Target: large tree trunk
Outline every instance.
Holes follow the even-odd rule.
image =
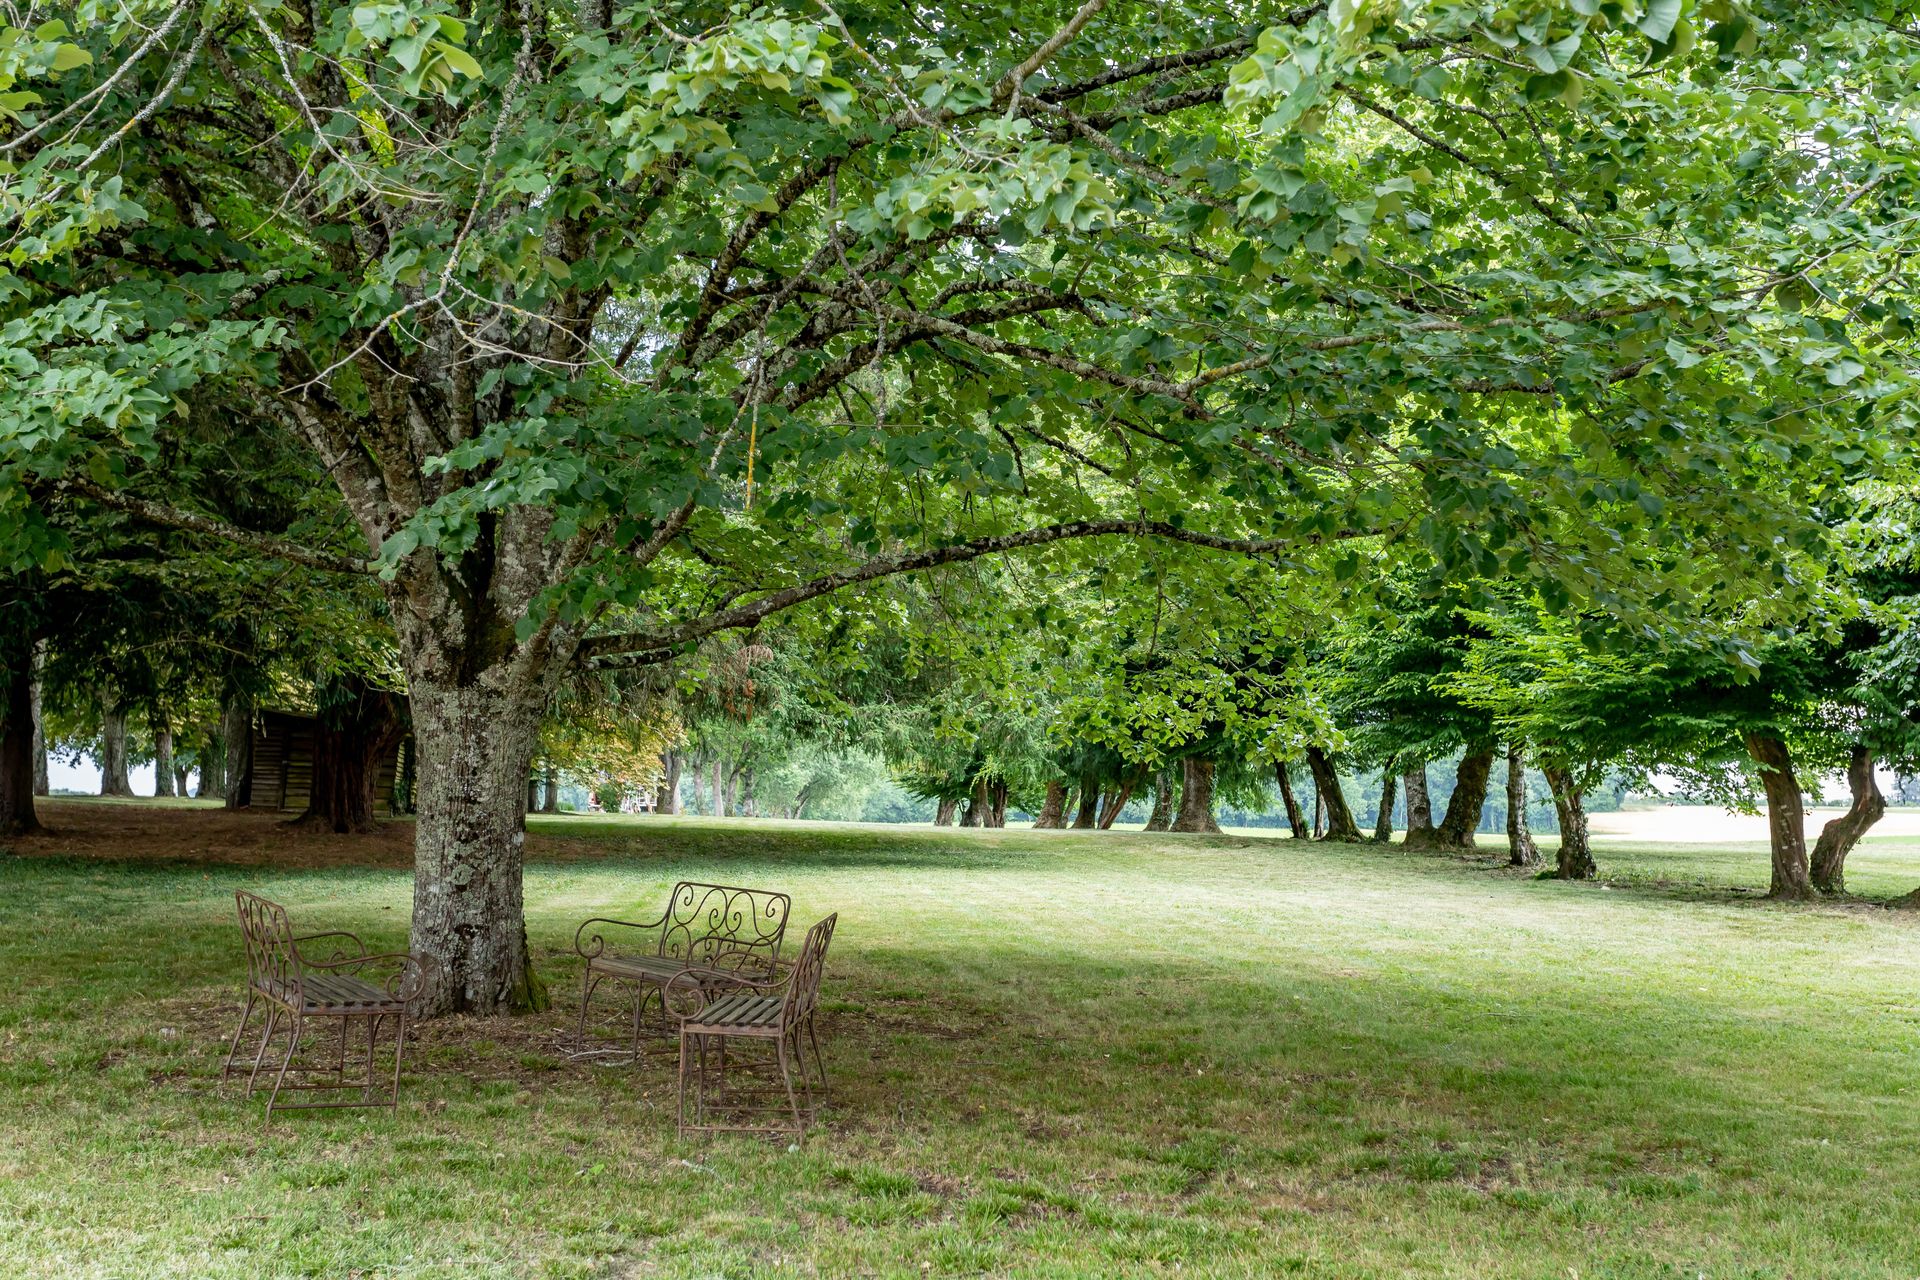
[[[197,772],[197,796],[202,799],[223,797],[225,790],[225,747],[223,737],[217,728],[208,732],[199,757]]]
[[[1333,842],[1356,843],[1363,838],[1344,795],[1337,773],[1325,751],[1317,745],[1310,745],[1305,752],[1317,793],[1324,800],[1326,823],[1326,830],[1320,838]]]
[[[558,801],[559,783],[557,770],[550,759],[544,763],[541,775],[541,791],[538,812],[549,814],[558,813]]]
[[[1508,746],[1506,783],[1507,817],[1506,827],[1510,852],[1509,865],[1516,867],[1533,867],[1539,863],[1540,855],[1527,824],[1527,795],[1525,782],[1524,747],[1516,741]]]
[[[30,695],[30,706],[32,726],[31,743],[32,796],[47,796],[50,792],[47,751],[44,735],[41,674],[45,661],[45,645],[42,641],[34,647]]]
[[[1565,880],[1582,880],[1596,878],[1597,867],[1592,856],[1582,787],[1576,786],[1569,770],[1542,762],[1541,766],[1553,798],[1559,830],[1559,846],[1556,861],[1556,877]]]
[[[1377,810],[1373,839],[1381,844],[1390,842],[1393,831],[1393,813],[1397,796],[1399,776],[1390,762],[1383,770],[1381,782],[1381,796]]]
[[[1292,784],[1290,763],[1282,761],[1275,764],[1276,779],[1293,839],[1308,839],[1312,833],[1306,823],[1306,819]]]
[[[1431,804],[1427,782],[1425,760],[1414,760],[1402,776],[1402,785],[1405,796],[1406,846],[1410,848],[1431,847],[1437,837],[1432,820]]]
[[[1743,740],[1756,764],[1767,799],[1771,853],[1771,878],[1769,896],[1778,899],[1803,899],[1813,896],[1805,838],[1805,819],[1802,795],[1788,746],[1783,740],[1768,733],[1747,733]]]
[[[942,797],[937,800],[934,825],[938,827],[949,827],[954,825],[957,803],[952,797]]]
[[[491,1013],[544,1006],[547,997],[531,970],[523,913],[524,822],[522,805],[537,723],[537,706],[532,699],[514,699],[482,684],[448,687],[414,678],[410,691],[415,739],[419,749],[412,950],[433,958],[422,1011]]]
[[[1152,833],[1170,831],[1174,810],[1174,787],[1171,772],[1163,768],[1156,773],[1154,789],[1154,803],[1144,830]]]
[[[670,750],[662,754],[662,770],[661,781],[656,793],[655,812],[662,815],[677,815],[680,811],[680,779],[682,763],[679,751]]]
[[[34,758],[35,718],[33,712],[34,677],[32,663],[23,659],[0,669],[0,694],[5,695],[0,701],[0,836],[15,836],[40,830],[34,803]]]
[[[723,761],[716,756],[711,765],[711,811],[713,816],[720,818],[727,816],[726,789],[726,769]]]
[[[252,713],[250,705],[239,697],[228,702],[223,711],[222,734],[226,745],[224,798],[227,809],[245,808],[251,804],[252,737]]]
[[[1823,894],[1844,894],[1844,862],[1854,846],[1885,812],[1886,802],[1879,789],[1875,775],[1876,760],[1872,752],[1861,746],[1855,746],[1851,753],[1848,772],[1851,804],[1847,812],[1825,824],[1812,852],[1810,866],[1811,883]]]
[[[1215,765],[1214,760],[1190,755],[1182,760],[1182,786],[1178,813],[1170,828],[1173,832],[1218,834],[1220,830],[1213,811],[1214,801]]]
[[[102,774],[100,795],[127,797],[133,795],[129,779],[128,736],[124,707],[117,698],[103,710],[101,725],[102,745],[100,763]]]
[[[174,795],[173,738],[171,726],[164,712],[155,709],[148,714],[154,741],[155,798],[170,798]]]
[[[1062,780],[1052,779],[1048,781],[1043,805],[1034,823],[1034,829],[1061,829],[1065,824],[1066,787]]]
[[[985,777],[976,779],[969,795],[959,823],[960,827],[977,828],[986,826],[989,805],[988,784]]]
[[[312,783],[307,811],[293,821],[296,825],[341,834],[370,832],[376,828],[375,805],[380,761],[404,733],[404,721],[397,698],[388,692],[350,685],[339,704],[325,708],[315,723]],[[527,799],[523,785],[521,803]]]
[[[1100,790],[1096,779],[1091,775],[1086,775],[1081,780],[1078,808],[1072,828],[1078,830],[1090,830],[1095,828],[1098,816]]]
[[[1471,850],[1476,847],[1474,837],[1486,799],[1495,750],[1492,743],[1468,748],[1456,770],[1456,784],[1441,823],[1424,834],[1410,827],[1406,843],[1410,846],[1451,850]]]
[[[1004,828],[1009,796],[1008,786],[1004,780],[996,780],[989,788],[989,806],[986,825],[992,828]]]

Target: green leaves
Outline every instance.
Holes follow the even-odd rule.
[[[351,14],[352,48],[384,50],[400,70],[399,85],[409,94],[431,93],[445,96],[454,92],[458,78],[482,79],[485,73],[479,61],[463,47],[467,24],[445,12],[435,0],[371,0],[355,6]]]

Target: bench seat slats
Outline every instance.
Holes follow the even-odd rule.
[[[772,1029],[777,1024],[783,1003],[782,996],[741,993],[720,998],[708,1006],[694,1019],[689,1021],[685,1028],[688,1032],[697,1034],[715,1030]]]

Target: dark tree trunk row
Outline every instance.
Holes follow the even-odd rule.
[[[1110,829],[1131,798],[1134,790],[1144,775],[1144,769],[1136,769],[1124,776],[1109,792],[1104,800],[1102,809],[1097,820],[1098,830]]]
[[[1334,842],[1357,843],[1363,838],[1345,797],[1336,771],[1325,751],[1319,745],[1310,745],[1306,752],[1308,764],[1315,784],[1316,792],[1323,806],[1326,825],[1319,838]]]
[[[1583,790],[1574,780],[1572,773],[1563,766],[1542,762],[1541,766],[1553,797],[1560,836],[1556,864],[1556,877],[1565,880],[1587,880],[1597,876],[1597,868],[1591,853]]]
[[[1495,749],[1491,743],[1471,747],[1463,756],[1456,770],[1456,783],[1442,820],[1437,826],[1431,825],[1430,804],[1428,808],[1428,824],[1417,824],[1412,820],[1413,794],[1409,793],[1409,828],[1405,843],[1411,849],[1470,850],[1475,847],[1474,837],[1486,799]],[[1421,775],[1421,800],[1425,801],[1424,773]]]
[[[1878,787],[1875,775],[1876,759],[1865,747],[1856,745],[1851,751],[1848,774],[1851,803],[1847,812],[1825,824],[1811,854],[1810,879],[1815,888],[1827,895],[1845,893],[1844,870],[1846,858],[1860,839],[1884,814],[1887,802]]]
[[[986,778],[976,778],[959,822],[960,827],[974,828],[985,827],[990,809],[989,787]]]
[[[296,825],[343,834],[368,832],[375,829],[375,797],[380,761],[405,733],[405,722],[398,696],[383,691],[355,686],[339,705],[325,709],[317,719],[314,737],[312,786],[307,811],[294,821]],[[523,782],[519,799],[526,800],[527,785]]]
[[[1308,839],[1311,833],[1292,784],[1291,769],[1289,762],[1278,762],[1275,766],[1276,779],[1282,798],[1292,837],[1298,840]]]
[[[1747,749],[1757,765],[1767,799],[1771,854],[1770,897],[1778,899],[1803,899],[1813,896],[1805,837],[1805,819],[1802,795],[1788,745],[1775,735],[1752,731],[1744,736]]]
[[[4,674],[4,700],[0,702],[0,837],[27,834],[40,830],[34,803],[34,747],[36,719],[33,708],[33,666],[22,652],[20,659],[0,667],[0,674]]]
[[[1377,812],[1373,839],[1379,843],[1390,843],[1393,830],[1393,814],[1397,797],[1399,776],[1390,762],[1383,770],[1381,782],[1381,796]]]
[[[1425,760],[1415,760],[1404,774],[1402,780],[1405,797],[1406,836],[1404,843],[1411,849],[1430,844],[1434,836],[1430,798],[1427,784]]]
[[[1098,782],[1094,776],[1090,774],[1082,777],[1080,785],[1078,807],[1071,829],[1078,830],[1094,830],[1097,823],[1100,793]]]
[[[662,754],[662,767],[661,780],[656,793],[655,811],[658,815],[676,815],[680,813],[679,789],[682,766],[682,755],[676,750],[670,750]]]
[[[236,697],[228,702],[223,711],[222,734],[226,744],[226,784],[224,790],[224,805],[230,809],[249,807],[251,800],[251,772],[252,750],[251,707],[243,700]]]
[[[1211,760],[1199,757],[1187,757],[1182,760],[1182,781],[1180,802],[1177,815],[1170,827],[1172,832],[1217,834],[1220,830],[1214,812],[1215,763]]]
[[[1151,833],[1166,832],[1170,830],[1174,814],[1174,786],[1171,771],[1164,768],[1156,773],[1154,785],[1154,803],[1144,830]]]
[[[174,796],[173,736],[171,726],[164,712],[154,708],[149,714],[149,721],[154,740],[155,798],[168,798]]]
[[[1524,868],[1536,866],[1540,861],[1540,854],[1527,824],[1527,801],[1525,779],[1524,749],[1521,743],[1510,743],[1507,758],[1506,790],[1507,808],[1507,833],[1509,844],[1509,865]]]
[[[47,754],[42,717],[42,689],[41,674],[45,660],[45,645],[41,643],[36,645],[33,652],[30,694],[30,710],[32,726],[31,743],[31,768],[32,776],[31,795],[36,796],[47,796],[50,792]]]
[[[1047,784],[1043,805],[1033,824],[1035,829],[1059,829],[1065,827],[1065,812],[1067,796],[1065,782],[1059,779],[1050,779]]]
[[[953,798],[947,797],[938,798],[934,825],[938,827],[949,827],[954,825],[957,807],[957,803]]]
[[[124,705],[117,698],[103,710],[101,728],[102,742],[100,764],[102,775],[100,795],[104,796],[129,797],[133,794],[129,777],[129,751],[126,719]]]

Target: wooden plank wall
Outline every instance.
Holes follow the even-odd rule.
[[[256,808],[304,812],[310,800],[313,780],[314,722],[311,717],[273,711],[262,711],[254,730],[251,805]],[[374,806],[377,815],[389,816],[398,763],[398,748],[388,753],[378,765]]]

